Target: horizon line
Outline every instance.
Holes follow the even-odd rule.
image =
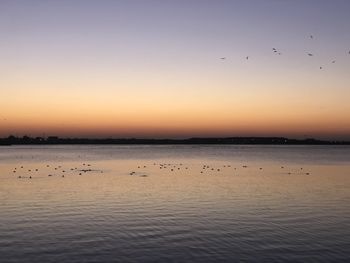
[[[341,144],[346,145],[350,145],[350,141],[342,140],[324,140],[313,138],[309,138],[299,139],[274,136],[245,136],[223,137],[201,137],[177,138],[110,138],[83,138],[75,137],[71,138],[67,137],[50,136],[44,137],[32,137],[26,136],[18,137],[11,135],[5,138],[0,138],[0,145],[21,145],[30,144],[34,145],[61,144],[281,144],[291,145],[295,144],[328,145],[337,145]]]

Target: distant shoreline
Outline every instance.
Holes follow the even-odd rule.
[[[219,145],[350,145],[350,141],[341,141],[333,140],[333,141],[313,139],[314,138],[302,139],[292,139],[281,137],[236,137],[214,138],[199,138],[177,139],[148,139],[126,138],[121,138],[117,139],[107,138],[96,139],[88,138],[61,138],[53,136],[45,138],[40,137],[32,138],[27,136],[19,137],[10,136],[6,138],[0,138],[0,146],[23,145],[198,145],[202,144]]]

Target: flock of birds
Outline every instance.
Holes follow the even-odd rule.
[[[273,47],[272,50],[273,53],[278,55],[282,55],[282,53],[280,51]],[[306,52],[306,55],[310,57],[314,57],[314,53]],[[330,62],[333,64],[337,63],[336,62],[336,60],[334,59]],[[220,57],[221,60],[225,60],[228,58],[224,57]],[[309,36],[312,41],[314,37],[315,36],[311,35]],[[245,59],[248,60],[249,60],[250,56],[246,56]],[[323,66],[320,66],[319,69],[323,70]],[[348,53],[349,56],[350,54],[350,50],[346,53]]]
[[[230,169],[235,171],[241,168],[245,169],[249,167],[247,165],[243,165],[240,167],[232,167],[232,166],[228,164],[219,166],[215,166],[204,164],[202,165],[201,165],[199,173],[203,174],[206,172],[220,172],[224,170],[225,169]],[[174,172],[180,170],[188,170],[189,168],[188,166],[184,166],[182,163],[176,164],[166,163],[162,163],[156,164],[158,163],[153,163],[153,166],[158,166],[160,170],[161,169],[167,169],[171,172]],[[295,174],[299,174],[310,175],[310,172],[303,172],[304,168],[300,166],[300,172],[296,173],[291,171],[291,170],[285,173],[289,175]],[[134,171],[130,171],[129,175],[137,175],[138,173]],[[137,167],[138,169],[147,168],[147,167],[148,166],[144,165],[143,166],[139,166]],[[280,165],[280,169],[285,169],[285,167]],[[263,167],[259,167],[258,170],[263,170]],[[145,177],[147,175],[143,173],[141,176]]]
[[[86,163],[82,163],[82,167],[75,167],[65,168],[60,165],[54,166],[47,164],[44,169],[40,168],[30,169],[24,167],[23,165],[19,167],[14,167],[12,174],[19,174],[17,178],[20,179],[25,179],[23,178],[32,179],[36,175],[42,175],[42,170],[46,172],[48,177],[59,176],[63,178],[69,173],[76,175],[82,175],[88,172],[103,173],[103,170],[95,169],[91,169],[91,164]],[[243,165],[239,167],[234,167],[229,164],[217,166],[203,164],[196,171],[197,174],[212,173],[218,174],[218,172],[226,171],[236,171],[240,168],[245,169],[249,167],[247,165]],[[167,163],[153,163],[153,166],[161,170],[163,169],[172,172],[183,170],[193,170],[188,166],[181,163],[177,164]],[[132,176],[147,177],[148,175],[144,170],[149,167],[146,165],[139,165],[136,170],[127,173]],[[290,170],[284,173],[289,175],[294,174],[299,174],[310,175],[310,172],[304,172],[302,166],[298,172]],[[263,167],[253,168],[259,170],[263,170]],[[280,169],[285,169],[285,166],[280,166]]]
[[[15,167],[14,168],[12,172],[14,174],[21,174],[16,178],[21,179],[26,178],[31,179],[36,175],[41,175],[41,171],[44,170],[46,171],[44,172],[48,172],[47,175],[49,177],[55,176],[59,176],[64,178],[69,172],[81,175],[84,173],[91,172],[96,172],[103,173],[103,170],[91,169],[91,164],[89,164],[83,163],[81,168],[75,167],[65,168],[60,165],[56,166],[52,166],[48,164],[46,166],[44,169],[39,169],[39,167],[34,169],[29,169],[22,165],[23,166],[17,167],[19,168]]]

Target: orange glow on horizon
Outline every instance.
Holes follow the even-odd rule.
[[[120,111],[106,110],[96,107],[89,111],[83,107],[77,108],[66,107],[61,110],[54,108],[39,115],[40,109],[18,111],[9,116],[6,122],[6,127],[1,129],[1,135],[6,136],[10,134],[32,135],[42,136],[43,134],[50,135],[84,137],[183,137],[201,136],[205,137],[226,136],[281,136],[298,137],[303,136],[314,137],[341,136],[348,134],[350,130],[350,123],[345,116],[337,115],[337,119],[330,115],[312,112],[306,113],[301,111],[287,112],[279,109],[273,114],[267,109],[260,109],[256,106],[249,109],[231,108],[217,105],[213,108],[206,105],[199,109],[190,108],[174,109],[163,106],[165,111],[149,108],[143,108]]]

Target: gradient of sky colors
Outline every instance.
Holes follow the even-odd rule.
[[[350,139],[350,10],[350,0],[252,0],[210,1],[176,0],[141,1],[37,0],[0,0],[0,137],[11,134],[36,136],[49,135],[89,137],[160,137],[225,136],[275,136]],[[283,55],[273,54],[272,48],[278,49]],[[314,57],[307,57],[308,52],[314,53]]]

